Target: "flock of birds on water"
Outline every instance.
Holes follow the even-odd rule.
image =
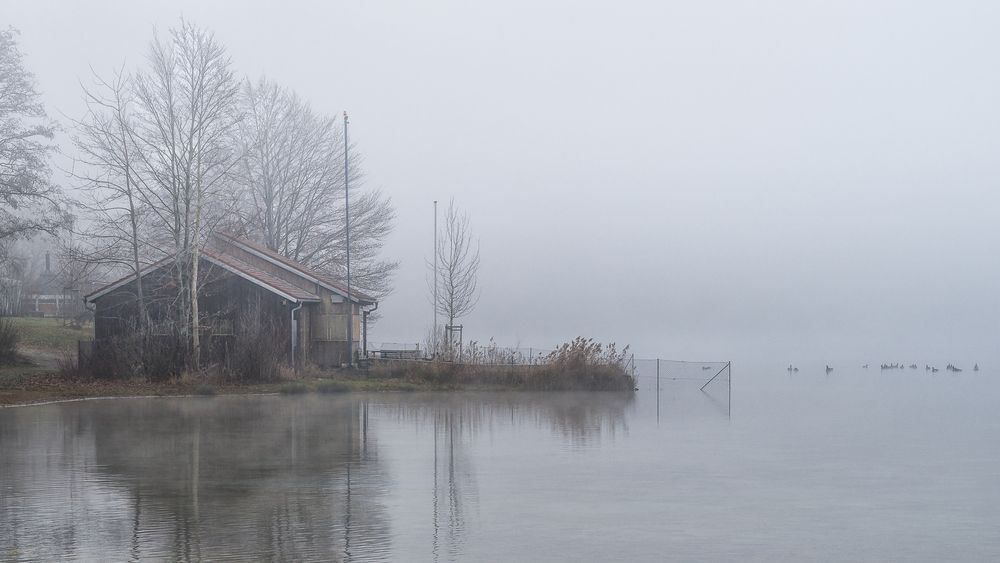
[[[911,364],[908,366],[902,363],[895,363],[889,364],[883,363],[880,370],[885,370],[898,369],[902,370],[907,368],[912,369],[918,369],[918,364]],[[950,363],[946,366],[946,370],[953,372],[962,372],[962,369]],[[937,367],[925,364],[925,371],[936,373],[940,371]],[[797,373],[799,368],[790,364],[786,370],[790,373]],[[835,369],[826,364],[825,370],[828,375]],[[978,362],[973,366],[973,371],[979,371]],[[869,364],[863,364],[862,369],[869,369]]]

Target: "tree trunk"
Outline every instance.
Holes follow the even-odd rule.
[[[191,275],[191,301],[192,329],[191,342],[192,346],[191,353],[191,359],[192,369],[196,371],[200,368],[200,331],[198,294],[199,278],[200,228],[202,204],[202,186],[198,180],[196,187],[193,233],[191,241],[191,254],[192,258]]]
[[[200,366],[200,331],[198,295],[198,275],[199,251],[196,244],[192,249],[191,284],[190,296],[191,298],[191,361],[191,366],[193,370],[198,370]]]

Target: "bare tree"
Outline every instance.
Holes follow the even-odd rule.
[[[240,172],[245,189],[243,213],[247,234],[259,237],[270,248],[288,257],[340,278],[346,277],[345,265],[344,148],[343,132],[336,119],[316,113],[293,92],[263,79],[255,85],[247,82],[242,93],[246,116],[240,130],[243,156]],[[353,148],[350,153],[352,286],[377,297],[385,296],[391,289],[391,279],[398,266],[397,262],[379,259],[381,251],[396,216],[390,199],[379,191],[361,189],[361,159]]]
[[[478,273],[480,261],[478,240],[473,248],[473,240],[469,225],[469,215],[456,209],[454,199],[451,199],[444,220],[444,232],[439,236],[436,250],[438,287],[436,303],[431,299],[438,313],[444,315],[448,325],[454,325],[455,321],[465,316],[473,310],[479,300],[478,281]],[[433,264],[428,263],[432,276],[434,275]],[[449,338],[446,345],[451,346]]]
[[[152,228],[164,235],[171,247],[179,293],[180,322],[189,346],[188,355],[189,367],[196,369],[200,362],[200,347],[198,297],[199,289],[199,248],[215,223],[223,219],[234,198],[225,195],[231,188],[231,173],[238,160],[233,138],[240,119],[238,107],[239,84],[234,77],[229,56],[211,34],[183,20],[180,27],[172,30],[166,42],[157,38],[152,42],[148,59],[150,68],[136,75],[137,135],[138,160],[145,179],[139,194],[148,211]]]
[[[22,55],[18,47],[16,29],[0,30],[0,202],[0,242],[27,237],[39,232],[54,233],[69,217],[61,201],[60,191],[50,181],[49,155],[57,149],[50,142],[56,130],[55,124],[48,119],[35,86],[33,75],[24,68]]]
[[[119,69],[109,81],[95,75],[93,88],[83,88],[88,111],[85,117],[75,123],[77,132],[74,140],[81,156],[80,167],[75,166],[71,175],[82,182],[80,204],[86,221],[78,232],[82,237],[82,244],[65,245],[64,252],[68,261],[105,267],[124,268],[135,277],[140,332],[144,335],[146,330],[146,304],[140,272],[149,253],[144,224],[145,207],[140,194],[143,178],[138,172],[131,79]]]

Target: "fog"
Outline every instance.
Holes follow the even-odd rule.
[[[1000,78],[994,73],[1000,5],[990,2],[804,2],[490,3],[110,2],[16,2],[0,1],[0,23],[18,28],[26,66],[35,74],[50,113],[67,127],[57,140],[71,158],[69,119],[84,113],[80,84],[92,74],[141,64],[151,37],[185,18],[212,31],[231,53],[236,70],[255,80],[261,74],[295,90],[322,113],[351,113],[351,138],[364,154],[367,183],[391,195],[399,218],[384,253],[401,261],[393,295],[383,301],[372,341],[421,342],[432,320],[424,261],[432,255],[433,201],[454,199],[468,213],[481,245],[481,301],[464,322],[466,340],[495,338],[500,344],[548,347],[581,334],[629,345],[642,357],[787,361],[998,361],[998,178]]]

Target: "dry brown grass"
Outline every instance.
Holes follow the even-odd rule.
[[[393,379],[448,388],[465,388],[488,387],[512,389],[565,391],[570,390],[617,391],[633,391],[636,381],[624,366],[627,348],[619,352],[614,344],[606,346],[581,337],[559,347],[544,358],[540,363],[532,365],[520,365],[512,361],[506,363],[496,362],[499,356],[482,349],[479,354],[471,356],[472,361],[465,362],[389,360],[375,362],[369,370],[369,376],[378,379]]]

